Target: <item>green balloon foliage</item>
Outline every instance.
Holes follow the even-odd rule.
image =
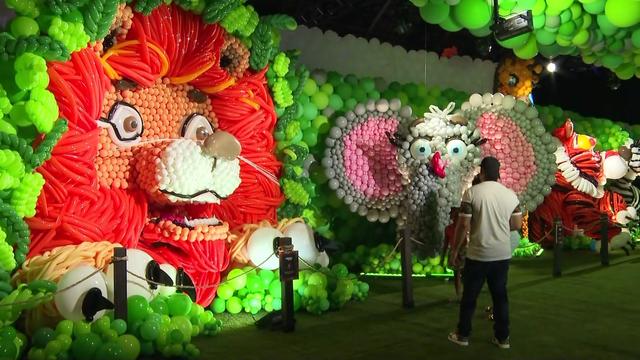
[[[581,56],[587,64],[604,64],[623,80],[640,75],[640,65],[636,64],[635,56],[640,48],[640,1],[632,0],[554,0],[502,0],[499,4],[499,15],[505,17],[520,11],[531,10],[533,15],[533,34],[526,34],[498,42],[501,46],[512,49],[517,57],[529,59],[539,54],[546,57],[554,57],[560,55]],[[424,19],[433,24],[438,24],[447,31],[454,32],[464,28],[468,29],[474,36],[483,37],[492,34],[489,26],[492,22],[490,2],[475,0],[461,0],[456,2],[430,1],[419,9]],[[622,63],[618,63],[619,56],[623,58]],[[429,12],[432,8],[438,10]],[[621,71],[615,71],[622,66]]]
[[[607,18],[613,25],[621,28],[634,26],[640,22],[640,1],[618,0],[608,0],[605,5],[605,14]]]
[[[459,25],[468,29],[479,29],[487,26],[491,20],[492,13],[491,8],[487,2],[483,0],[461,0],[459,4],[453,8],[453,17]]]
[[[595,15],[600,14],[604,12],[605,6],[607,0],[594,0],[590,2],[586,1],[583,2],[583,6],[585,10],[586,11],[591,14]]]
[[[523,46],[528,42],[530,37],[531,37],[531,34],[522,34],[507,40],[499,41],[497,42],[503,47],[505,47],[509,49],[515,49]]]
[[[424,20],[425,22],[433,24],[439,24],[449,17],[450,6],[444,2],[430,1],[425,5],[420,8],[420,15]]]

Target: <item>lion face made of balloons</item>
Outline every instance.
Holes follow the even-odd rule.
[[[200,18],[177,7],[162,5],[147,15],[120,10],[109,35],[97,45],[74,52],[69,62],[48,62],[49,89],[55,96],[62,117],[69,121],[69,130],[54,149],[51,159],[39,170],[47,182],[38,202],[36,216],[28,221],[32,231],[32,242],[28,259],[19,275],[26,280],[45,277],[56,282],[64,271],[45,275],[35,267],[49,260],[65,271],[81,263],[100,268],[104,265],[104,253],[117,245],[138,250],[144,264],[153,259],[175,280],[176,269],[182,268],[196,287],[197,301],[205,306],[211,302],[222,272],[229,265],[229,230],[240,225],[276,220],[276,209],[282,199],[279,185],[262,174],[278,175],[279,165],[273,154],[273,132],[276,116],[263,71],[248,71],[248,49],[217,24],[205,24]]]

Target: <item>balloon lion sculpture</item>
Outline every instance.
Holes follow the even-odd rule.
[[[186,284],[195,284],[194,300],[205,306],[212,302],[221,274],[231,263],[230,247],[240,238],[246,238],[256,227],[246,230],[242,225],[276,222],[276,210],[283,199],[277,177],[281,166],[273,154],[274,145],[273,132],[277,118],[265,76],[266,67],[262,65],[256,70],[249,68],[249,49],[235,36],[210,18],[216,14],[195,15],[175,5],[161,5],[146,14],[133,11],[122,3],[112,24],[87,47],[88,39],[82,39],[68,61],[48,61],[44,70],[61,117],[68,121],[69,129],[54,149],[50,160],[37,170],[46,182],[37,203],[35,216],[27,220],[32,234],[28,257],[13,279],[19,283],[42,279],[58,281],[64,276],[72,279],[74,270],[86,275],[86,268],[105,269],[116,245],[129,248],[129,269],[144,277],[146,265],[153,259],[175,284],[179,268],[184,270]],[[129,295],[139,294],[149,298],[154,295],[146,282],[129,276]],[[111,265],[105,278],[97,278],[103,297],[112,296]],[[67,318],[83,318],[76,309],[67,309],[58,302],[58,309],[50,308],[47,315],[56,316],[58,310]],[[256,22],[246,24],[257,32],[264,31]],[[261,51],[255,42],[253,51]]]

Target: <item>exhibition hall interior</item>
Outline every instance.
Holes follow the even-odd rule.
[[[271,359],[398,359],[637,360],[640,285],[640,0],[0,0],[0,360]]]

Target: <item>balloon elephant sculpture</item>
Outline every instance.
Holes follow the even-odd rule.
[[[403,106],[398,99],[370,101],[337,118],[326,141],[327,147],[322,161],[330,186],[351,210],[373,222],[387,222],[394,218],[399,226],[398,238],[403,240],[403,274],[411,272],[410,239],[420,244],[420,250],[427,256],[437,255],[442,249],[445,227],[449,224],[451,209],[459,206],[463,191],[469,187],[482,157],[488,155],[497,157],[502,163],[501,182],[514,190],[527,210],[534,210],[543,200],[543,194],[548,194],[554,181],[556,140],[544,131],[536,110],[511,96],[499,94],[473,94],[458,113],[452,114],[455,104],[451,103],[443,110],[434,106],[421,118],[413,120],[410,106]],[[412,300],[405,295],[405,305],[410,306]]]

